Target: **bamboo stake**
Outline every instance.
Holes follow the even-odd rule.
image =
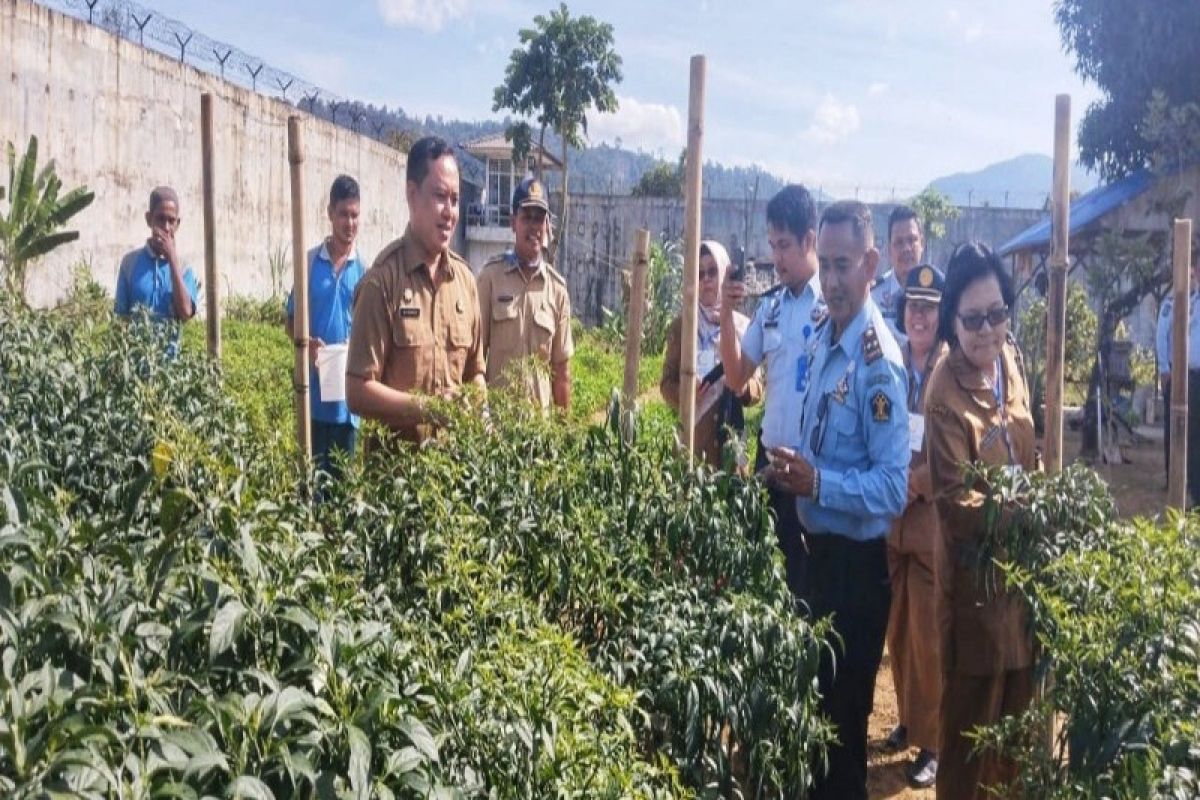
[[[623,395],[626,410],[633,411],[638,394],[638,382],[641,344],[643,335],[643,322],[645,311],[646,281],[649,254],[650,234],[649,229],[639,229],[636,234],[635,250],[631,267],[632,279],[629,306],[627,314],[625,363]]]
[[[1183,511],[1186,505],[1188,417],[1188,342],[1192,223],[1191,219],[1175,219],[1173,235],[1173,311],[1171,373],[1170,439],[1171,443],[1168,482],[1168,505]]]
[[[1069,229],[1069,165],[1070,95],[1061,94],[1056,97],[1054,163],[1052,205],[1052,244],[1049,265],[1049,292],[1047,306],[1045,412],[1045,464],[1047,472],[1056,473],[1062,469],[1063,431],[1063,383],[1066,306],[1066,284],[1068,261]]]
[[[680,399],[684,446],[690,459],[694,453],[697,328],[697,296],[701,221],[704,115],[706,60],[704,55],[694,55],[690,63],[689,118],[686,158],[686,195],[684,221],[684,289],[682,309],[682,344],[680,378]]]
[[[213,94],[205,92],[201,96],[202,172],[203,213],[205,262],[205,278],[207,345],[209,356],[219,361],[221,357],[221,323],[219,303],[219,284],[217,274],[215,230],[214,172],[213,165],[214,143],[213,120]]]
[[[294,376],[295,395],[294,400],[297,423],[297,440],[306,475],[312,456],[311,421],[311,408],[309,402],[309,323],[308,278],[304,233],[304,206],[303,172],[304,155],[300,117],[293,115],[288,117],[288,156],[290,168],[292,219],[292,244],[294,279],[294,318],[295,353]]]

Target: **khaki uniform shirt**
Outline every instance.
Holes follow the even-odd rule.
[[[400,239],[385,247],[361,281],[354,297],[351,335],[347,359],[347,374],[367,380],[378,380],[395,390],[432,395],[469,383],[485,369],[476,283],[467,262],[450,250],[443,254],[440,268],[448,271],[435,293],[431,276],[410,227]],[[396,431],[404,438],[417,441],[422,435],[416,429]]]
[[[548,408],[553,400],[551,375],[541,369],[527,369],[523,375],[515,376],[509,368],[513,361],[532,356],[551,366],[567,362],[574,353],[570,301],[565,279],[543,260],[532,276],[527,277],[511,252],[490,260],[478,276],[478,286],[483,348],[486,355],[488,384],[492,387],[503,387],[515,381],[523,381],[526,393],[544,408]]]
[[[1004,425],[992,387],[957,347],[938,364],[928,382],[926,408],[926,443],[930,473],[936,496],[944,558],[938,572],[939,589],[938,612],[944,670],[972,676],[987,676],[1032,665],[1032,642],[1027,605],[1019,596],[1003,589],[1003,576],[993,576],[1002,588],[992,597],[982,589],[977,553],[986,531],[983,488],[964,483],[964,465],[978,461],[988,465],[1014,465],[1031,472],[1039,467],[1028,389],[1016,345],[1010,342],[1002,350]]]

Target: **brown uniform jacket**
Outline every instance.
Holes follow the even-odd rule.
[[[898,551],[906,553],[932,554],[935,549],[938,523],[927,456],[927,447],[923,445],[920,450],[912,453],[910,465],[910,483],[917,487],[919,496],[907,506],[903,515],[895,521],[889,537],[889,544]],[[907,344],[902,348],[906,371],[910,383],[908,405],[910,416],[925,414],[929,385],[933,372],[946,355],[948,348],[946,344],[939,342],[927,358],[924,375],[918,391],[913,392],[911,352]]]
[[[550,365],[558,365],[569,360],[574,353],[570,300],[565,279],[545,261],[529,279],[509,253],[487,262],[477,279],[482,329],[482,341],[487,363],[487,381],[489,386],[504,387],[514,378],[505,372],[513,361],[532,356]],[[526,393],[544,408],[548,408],[553,401],[551,377],[538,369],[525,377]]]
[[[665,401],[678,413],[680,406],[680,384],[682,349],[682,316],[677,316],[668,328],[666,348],[660,380],[660,391]],[[696,420],[694,431],[694,452],[702,457],[706,463],[719,467],[721,460],[717,422],[720,403],[718,402]],[[739,398],[743,405],[752,405],[761,401],[764,387],[757,371],[750,379]]]
[[[347,374],[367,380],[378,380],[399,391],[433,395],[472,381],[485,370],[476,284],[467,262],[451,251],[444,252],[442,267],[450,267],[447,276],[435,293],[430,273],[409,228],[401,238],[384,248],[357,287],[353,306],[351,335],[347,359]],[[416,429],[396,431],[404,438],[417,441],[421,434]]]
[[[1028,607],[1017,595],[1004,591],[989,599],[981,587],[980,574],[976,567],[977,550],[985,531],[983,513],[984,494],[976,487],[964,484],[964,464],[977,461],[994,466],[1010,463],[993,389],[957,346],[936,368],[928,383],[926,413],[926,442],[930,472],[936,494],[944,552],[938,606],[944,670],[983,677],[1032,665],[1032,638],[1028,623]],[[1029,396],[1017,347],[1010,342],[1002,350],[1002,361],[1007,428],[1013,451],[1013,461],[1025,470],[1036,470],[1038,463]]]

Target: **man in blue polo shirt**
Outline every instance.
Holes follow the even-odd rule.
[[[179,201],[176,192],[168,186],[159,186],[151,192],[145,219],[152,233],[144,246],[130,252],[122,258],[118,272],[116,288],[115,313],[121,316],[129,316],[137,306],[146,306],[154,319],[186,321],[196,313],[199,286],[191,268],[184,265],[177,253],[175,236],[181,222]]]
[[[360,216],[360,194],[358,182],[352,177],[340,174],[331,185],[327,212],[331,223],[331,235],[320,245],[309,251],[309,329],[311,362],[310,391],[314,464],[316,469],[337,477],[337,464],[332,455],[335,448],[350,456],[355,450],[359,418],[351,413],[344,398],[331,401],[322,401],[317,364],[322,348],[331,345],[345,345],[350,339],[351,313],[355,291],[366,270],[355,246]],[[285,327],[290,339],[294,339],[294,296],[289,292]]]

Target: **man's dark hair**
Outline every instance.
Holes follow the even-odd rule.
[[[360,188],[358,182],[352,177],[344,174],[336,177],[331,186],[329,196],[329,208],[335,207],[341,201],[360,201]]]
[[[917,221],[918,230],[921,230],[920,220],[915,210],[906,205],[899,205],[894,208],[889,215],[887,233],[888,241],[890,244],[893,227],[897,224],[912,219]]]
[[[149,197],[148,206],[148,211],[152,214],[161,205],[166,202],[173,202],[176,206],[178,212],[180,204],[177,193],[169,186],[161,185],[152,190]]]
[[[937,338],[955,347],[958,343],[954,322],[957,316],[962,295],[970,285],[994,275],[1000,288],[1003,301],[1010,310],[1014,307],[1015,297],[1012,281],[1000,258],[985,245],[976,241],[958,246],[951,256],[947,265],[945,285],[940,304]]]
[[[853,234],[858,242],[868,249],[874,245],[874,233],[872,215],[869,206],[859,201],[850,200],[836,202],[826,207],[821,216],[819,230],[827,225],[834,225],[843,224],[848,222],[852,224]]]
[[[407,157],[406,180],[421,185],[428,174],[433,161],[448,155],[458,161],[453,147],[443,138],[436,136],[428,136],[420,139],[412,145]]]
[[[792,184],[786,186],[771,198],[766,207],[766,215],[769,224],[776,229],[789,231],[799,240],[803,240],[806,235],[815,228],[817,216],[815,204],[809,192],[803,185]]]

